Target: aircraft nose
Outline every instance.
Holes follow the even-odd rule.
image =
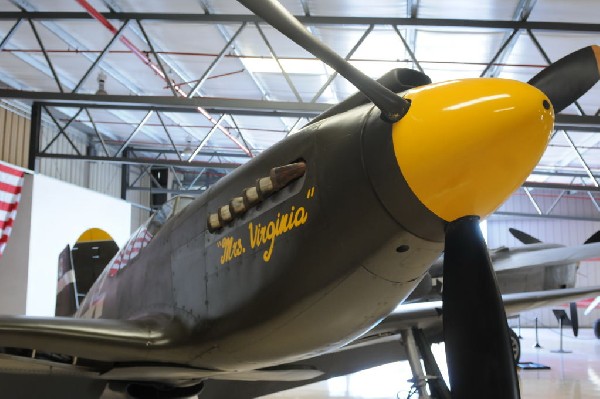
[[[393,142],[396,159],[403,175],[412,191],[428,209],[444,220],[451,221],[466,215],[477,215],[484,219],[504,202],[523,182],[540,159],[547,145],[554,124],[554,112],[548,99],[541,91],[526,83],[502,79],[467,79],[431,85],[409,91],[404,97],[411,100],[410,112],[393,126]]]

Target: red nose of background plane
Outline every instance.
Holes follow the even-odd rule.
[[[545,94],[529,84],[511,80],[490,78],[451,81],[426,86],[409,91],[404,97],[412,102],[409,114],[393,125],[393,141],[395,154],[402,173],[412,191],[427,208],[444,220],[451,221],[466,215],[477,215],[484,219],[504,202],[523,182],[538,162],[546,147],[553,128],[554,114],[551,104]]]

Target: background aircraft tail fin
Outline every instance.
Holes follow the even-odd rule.
[[[59,258],[57,286],[57,291],[55,311],[55,316],[72,316],[76,311],[78,307],[78,300],[75,283],[75,275],[71,255],[71,250],[68,244],[60,254]]]
[[[518,240],[524,244],[533,244],[540,243],[542,242],[538,239],[524,232],[514,228],[509,228],[509,232]]]
[[[600,242],[600,230],[599,230],[587,239],[584,243],[585,244],[595,243]]]

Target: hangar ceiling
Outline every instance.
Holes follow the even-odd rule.
[[[176,0],[172,1],[96,0],[2,0],[0,7],[0,96],[6,104],[27,109],[35,102],[33,117],[58,126],[59,134],[84,136],[90,142],[87,153],[57,154],[51,147],[38,149],[38,156],[110,161],[140,166],[140,174],[151,165],[170,166],[178,175],[171,192],[189,189],[196,192],[304,125],[312,116],[352,94],[356,89],[329,68],[256,17],[234,0]],[[590,0],[571,2],[552,0],[498,0],[441,2],[432,0],[374,0],[367,2],[356,0],[284,0],[283,5],[300,18],[310,31],[364,72],[375,78],[393,68],[415,68],[423,71],[435,81],[482,76],[528,80],[544,66],[583,46],[600,43],[600,3]],[[541,162],[522,189],[535,205],[535,192],[552,192],[555,197],[580,191],[598,209],[600,166],[600,84],[557,117],[557,129]],[[212,180],[199,178],[211,170]]]

